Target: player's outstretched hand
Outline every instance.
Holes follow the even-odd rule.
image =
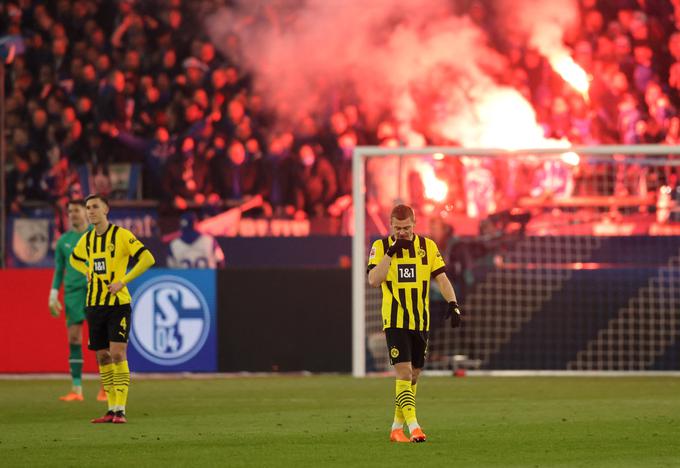
[[[449,305],[447,317],[451,319],[451,328],[457,328],[461,326],[462,322],[461,310],[459,306],[456,301],[452,301],[448,303]]]
[[[60,313],[62,309],[62,306],[58,298],[58,292],[55,288],[50,291],[49,302],[49,308],[50,312],[53,317],[59,317]]]
[[[386,255],[393,257],[396,253],[401,251],[401,249],[409,249],[413,243],[413,241],[408,239],[399,238],[387,249]]]

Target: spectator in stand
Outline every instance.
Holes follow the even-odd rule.
[[[655,77],[655,72],[653,69],[653,53],[650,47],[645,44],[641,44],[634,47],[635,67],[633,71],[633,83],[637,92],[644,93],[647,86]]]
[[[296,196],[296,219],[304,219],[308,217],[316,218],[326,216],[329,205],[334,201],[337,190],[337,182],[335,170],[331,164],[325,157],[317,155],[318,148],[316,149],[309,144],[303,144],[298,151],[298,158],[295,163],[293,176]]]
[[[265,181],[265,188],[263,192],[265,199],[271,206],[275,217],[289,217],[294,215],[295,211],[294,203],[293,176],[293,163],[292,154],[293,136],[290,132],[274,136],[269,146],[269,151],[267,156],[263,162],[263,170]]]
[[[178,8],[172,8],[167,13],[165,20],[169,29],[170,43],[178,45],[178,51],[180,56],[185,56],[189,54],[188,46],[190,42],[190,32],[192,29],[188,26],[183,14]]]
[[[49,153],[50,167],[47,173],[44,181],[49,200],[56,208],[56,214],[55,218],[57,222],[59,231],[62,232],[68,229],[68,201],[74,199],[82,199],[83,196],[78,175],[70,164],[69,159],[65,153],[61,153],[56,146]]]
[[[128,129],[127,120],[126,104],[127,99],[124,92],[126,83],[125,76],[121,70],[115,70],[109,73],[106,85],[99,96],[97,107],[97,114],[100,124],[102,122],[114,125],[118,128]]]
[[[94,120],[93,103],[91,98],[87,96],[83,96],[78,98],[76,104],[76,108],[77,116],[84,128],[88,128],[94,124]]]
[[[189,57],[183,61],[182,65],[185,70],[184,75],[180,75],[179,78],[178,84],[184,86],[189,90],[195,90],[203,88],[205,84],[205,77],[209,70],[207,65],[195,57]]]
[[[30,145],[42,154],[45,154],[50,145],[48,133],[48,116],[46,111],[42,108],[38,108],[32,115],[31,126],[29,132]]]
[[[205,202],[216,203],[216,197],[212,190],[209,166],[205,156],[195,152],[195,140],[187,136],[181,143],[181,150],[168,159],[163,178],[163,188],[166,199],[177,209],[184,210],[188,207],[188,203],[194,203],[199,206],[203,206]]]
[[[16,214],[21,212],[23,208],[23,203],[27,200],[43,200],[47,198],[44,191],[36,192],[35,187],[40,188],[40,181],[36,185],[32,174],[28,173],[32,168],[28,160],[15,154],[11,170],[8,171],[7,178],[8,189],[7,198],[9,205],[9,211]]]
[[[165,167],[168,162],[176,153],[177,141],[176,137],[171,137],[166,127],[158,127],[155,132],[154,137],[150,139],[145,139],[134,135],[125,131],[120,131],[114,127],[111,131],[111,136],[118,139],[126,146],[136,151],[143,156],[143,190],[144,198],[157,200],[163,198],[163,176],[165,173]]]
[[[338,146],[333,163],[337,173],[337,185],[338,183],[337,197],[334,201],[328,208],[329,215],[335,218],[341,218],[343,215],[351,213],[352,201],[352,158],[354,149],[357,144],[357,135],[351,130],[338,137]],[[346,216],[341,229],[343,232],[347,233],[352,220],[350,216]]]
[[[156,126],[161,126],[166,124],[166,116],[165,107],[166,103],[161,100],[161,93],[158,87],[154,86],[153,79],[149,78],[148,82],[145,86],[139,93],[141,96],[137,101],[139,104],[136,116],[140,133],[146,134],[153,133]]]
[[[83,127],[80,121],[75,118],[72,123],[61,131],[57,140],[61,142],[60,148],[65,157],[73,164],[83,164],[89,160],[88,149],[84,138],[82,138],[83,131]]]
[[[199,55],[201,62],[206,65],[207,69],[211,72],[218,68],[219,60],[215,47],[211,42],[207,41],[203,41],[200,46],[200,50]]]
[[[243,144],[238,140],[232,140],[225,153],[218,154],[211,160],[214,185],[217,193],[227,206],[237,206],[256,197],[262,198],[264,190],[262,160],[249,157]]]
[[[226,117],[221,123],[221,125],[229,136],[232,137],[236,135],[237,128],[241,125],[246,117],[244,105],[242,101],[237,98],[235,98],[228,102]]]
[[[641,114],[638,108],[638,100],[633,94],[629,93],[623,96],[618,105],[618,112],[619,116],[617,126],[619,134],[624,144],[635,144],[639,143],[638,128],[637,124],[641,118]]]

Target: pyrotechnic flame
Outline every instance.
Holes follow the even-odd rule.
[[[573,152],[566,152],[561,155],[561,160],[567,164],[572,166],[576,166],[578,165],[580,161],[580,157],[577,153]]]
[[[446,183],[435,176],[434,169],[429,166],[424,166],[420,168],[421,175],[425,189],[425,196],[431,200],[438,202],[441,202],[445,200],[448,193],[448,187]]]
[[[554,70],[568,83],[586,99],[588,98],[589,81],[588,76],[584,69],[579,66],[569,55],[560,55],[558,56],[550,57],[549,60]]]
[[[471,125],[470,120],[461,119],[457,114],[452,114],[439,122],[438,131],[452,140],[460,141],[463,146],[472,147],[499,148],[509,150],[532,148],[569,147],[570,143],[565,140],[559,140],[546,138],[544,128],[537,123],[535,112],[530,103],[516,90],[506,87],[490,87],[483,90],[476,105],[476,119]]]

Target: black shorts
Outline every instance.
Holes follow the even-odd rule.
[[[422,369],[424,366],[428,343],[428,332],[395,328],[384,329],[391,365],[404,362],[411,362],[413,368]]]
[[[118,342],[127,343],[131,324],[131,304],[122,304],[124,305],[104,306],[90,306],[86,308],[87,319],[89,328],[89,343],[88,348],[95,351],[110,348],[110,342]]]

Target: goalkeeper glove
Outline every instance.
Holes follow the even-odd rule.
[[[403,249],[409,249],[413,245],[413,241],[408,239],[399,238],[395,240],[395,242],[387,249],[386,255],[393,257],[396,253],[401,251]]]
[[[451,318],[451,328],[459,328],[462,324],[462,319],[461,315],[462,313],[460,308],[456,301],[452,301],[447,304],[449,305],[447,314],[447,318]]]
[[[58,298],[58,289],[51,289],[49,297],[49,306],[50,312],[53,317],[59,317],[60,313],[62,309],[62,306]]]

